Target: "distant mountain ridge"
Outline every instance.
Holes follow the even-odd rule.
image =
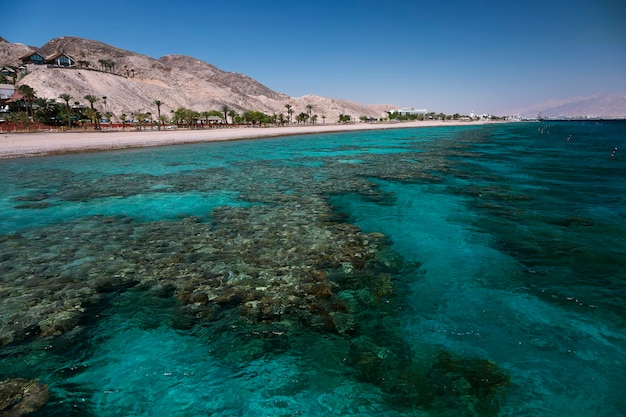
[[[97,41],[69,36],[52,39],[39,49],[0,39],[0,65],[21,65],[20,57],[36,51],[46,56],[61,52],[70,56],[77,62],[89,62],[89,67],[71,69],[38,67],[19,81],[17,85],[26,84],[33,88],[37,96],[57,100],[60,94],[67,93],[76,101],[86,104],[83,96],[90,95],[100,98],[106,97],[106,105],[103,98],[95,104],[98,109],[118,115],[122,113],[143,112],[156,113],[155,100],[162,101],[161,112],[166,115],[172,110],[182,107],[198,111],[220,110],[224,105],[240,113],[246,110],[262,111],[268,114],[279,113],[288,114],[285,105],[290,105],[296,115],[302,112],[308,112],[307,106],[312,106],[312,113],[319,116],[318,123],[323,123],[322,117],[334,123],[340,114],[348,114],[357,119],[361,116],[377,118],[384,117],[386,111],[398,106],[386,105],[365,105],[353,101],[309,95],[301,97],[292,97],[272,90],[246,75],[222,70],[199,59],[182,55],[167,55],[157,59],[122,49]],[[113,67],[100,70],[102,60],[115,63]]]
[[[511,111],[508,114],[518,114],[525,117],[536,117],[540,115],[543,117],[552,118],[626,118],[626,94],[614,93],[608,93],[606,94],[598,94],[582,97],[575,97],[566,99],[549,101],[525,108]]]

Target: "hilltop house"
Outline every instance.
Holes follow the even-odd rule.
[[[58,53],[50,56],[46,58],[47,63],[57,66],[62,67],[71,67],[75,66],[75,60],[68,55],[64,53]]]
[[[75,64],[75,60],[68,55],[64,53],[58,53],[45,57],[39,52],[35,52],[24,56],[20,58],[24,64],[45,65],[50,65],[60,67],[74,67],[76,63]]]
[[[39,52],[35,52],[21,57],[20,60],[25,64],[44,65],[45,63],[45,57],[41,54]]]

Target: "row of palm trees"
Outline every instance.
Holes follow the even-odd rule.
[[[220,110],[215,110],[200,112],[182,107],[171,111],[170,117],[161,113],[161,108],[164,103],[160,100],[154,100],[153,103],[157,110],[156,126],[159,131],[164,124],[170,123],[178,125],[186,125],[193,128],[201,126],[212,117],[219,117],[227,126],[229,118],[232,124],[246,123],[255,125],[270,124],[282,124],[293,123],[293,109],[291,105],[285,105],[288,111],[289,119],[283,114],[268,115],[262,112],[249,110],[239,114],[233,109],[226,105],[222,105]],[[99,115],[93,104],[99,99],[91,94],[84,97],[90,104],[90,108],[82,112],[93,121],[97,130],[99,126]],[[140,127],[145,123],[153,124],[152,112],[135,112],[130,114],[133,120]],[[296,122],[301,123],[309,122],[313,124],[317,123],[318,115],[311,115],[313,106],[307,105],[308,114],[303,112],[296,116]],[[65,101],[69,113],[69,103],[72,98],[69,94],[62,94],[58,97]],[[123,124],[127,119],[129,114],[123,113],[117,117]],[[105,115],[109,121],[112,115],[109,113]],[[324,121],[327,116],[321,116]],[[103,98],[106,106],[106,97]],[[71,126],[70,121],[67,126]]]
[[[293,122],[294,107],[289,104],[285,105],[287,112],[287,116],[282,113],[270,115],[258,111],[248,110],[240,114],[226,105],[221,106],[220,110],[215,110],[203,112],[199,112],[181,107],[175,110],[171,110],[171,115],[169,119],[165,116],[161,114],[161,107],[164,103],[156,99],[153,103],[157,108],[158,115],[157,122],[158,129],[160,129],[161,124],[169,122],[178,125],[186,125],[193,128],[204,125],[202,121],[207,121],[211,117],[220,117],[224,124],[229,124],[229,117],[231,124],[239,124],[243,123],[247,124],[258,125],[274,124],[283,125]],[[308,113],[302,112],[296,116],[297,123],[307,123],[316,124],[318,119],[318,115],[312,115],[313,105],[306,105]],[[321,116],[325,123],[326,116]],[[138,114],[133,114],[136,119]],[[142,112],[139,116],[145,116]],[[150,116],[150,113],[144,114]]]
[[[100,63],[102,70],[106,72],[108,70],[111,72],[113,72],[115,68],[116,63],[114,61],[105,59],[99,59],[98,62]]]
[[[56,100],[37,97],[33,88],[23,83],[18,89],[23,101],[26,111],[19,111],[12,119],[26,124],[31,120],[36,120],[48,125],[53,121],[57,122],[61,119],[65,119],[68,127],[70,129],[72,124],[73,112],[69,102],[74,98],[70,94],[66,93],[59,94],[59,98],[65,102],[65,114],[62,114],[57,105]],[[90,108],[79,111],[81,116],[84,116],[93,121],[97,129],[99,126],[99,121],[100,113],[94,108],[94,103],[98,101],[98,97],[91,95],[87,95],[83,98],[90,103]],[[74,101],[75,108],[80,108],[79,103]],[[106,95],[102,99],[106,105]],[[19,115],[23,113],[26,115]]]
[[[109,73],[120,75],[120,74],[115,72],[116,62],[111,60],[103,59],[99,59],[98,62],[100,65],[100,70],[104,72],[111,72]],[[91,62],[84,60],[77,60],[76,65],[80,68],[90,69],[92,65]],[[124,64],[124,69],[126,77],[135,77],[135,69],[129,68]]]
[[[297,123],[301,123],[305,124],[308,122],[311,124],[317,124],[318,115],[312,115],[313,105],[309,104],[306,106],[307,112],[302,112],[296,115],[296,119]],[[293,123],[293,114],[295,113],[291,104],[286,104],[285,107],[286,108],[290,123]],[[326,116],[322,115],[321,117],[325,123]]]
[[[192,128],[203,127],[205,123],[210,123],[211,118],[219,117],[220,123],[229,124],[229,118],[231,124],[274,125],[282,125],[294,123],[294,107],[290,104],[286,104],[287,115],[282,113],[270,115],[257,111],[248,110],[240,114],[225,104],[218,110],[199,112],[181,107],[171,111],[169,116],[162,114],[161,110],[164,103],[160,100],[155,100],[151,103],[156,107],[157,113],[156,121],[153,120],[151,112],[134,112],[129,115],[133,122],[140,130],[142,125],[147,124],[155,125],[159,131],[164,124],[170,123],[178,125],[185,125]],[[57,97],[65,103],[64,110],[52,99],[38,99],[33,88],[24,84],[19,87],[27,112],[27,119],[37,120],[47,124],[58,124],[62,120],[70,129],[74,121],[78,119],[91,121],[96,129],[100,129],[101,116],[110,122],[114,115],[106,111],[107,101],[106,95],[100,98],[92,94],[88,94],[83,97],[89,103],[89,107],[85,108],[76,101],[71,105],[73,98],[69,93],[62,93]],[[313,113],[313,105],[307,104],[306,111],[296,115],[295,119],[298,124],[317,124],[319,116]],[[102,114],[96,109],[95,105],[100,99],[103,101],[105,110]],[[123,127],[128,118],[128,114],[124,113],[117,116]],[[350,116],[340,115],[339,122],[350,121]],[[37,114],[33,114],[33,108],[36,102]],[[326,116],[322,114],[321,119],[325,122]]]

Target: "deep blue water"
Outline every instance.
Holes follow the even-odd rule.
[[[299,416],[614,416],[626,414],[626,302],[626,121],[525,123],[362,132],[202,144],[0,161],[0,378],[33,378],[49,386],[50,400],[35,416]]]

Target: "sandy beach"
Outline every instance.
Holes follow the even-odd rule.
[[[317,125],[274,127],[241,127],[188,130],[184,129],[138,131],[131,129],[120,131],[46,132],[28,133],[0,132],[0,159],[40,156],[58,154],[156,146],[203,142],[248,139],[335,132],[442,126],[483,124],[487,122],[421,121],[394,123],[363,123],[340,125]]]

